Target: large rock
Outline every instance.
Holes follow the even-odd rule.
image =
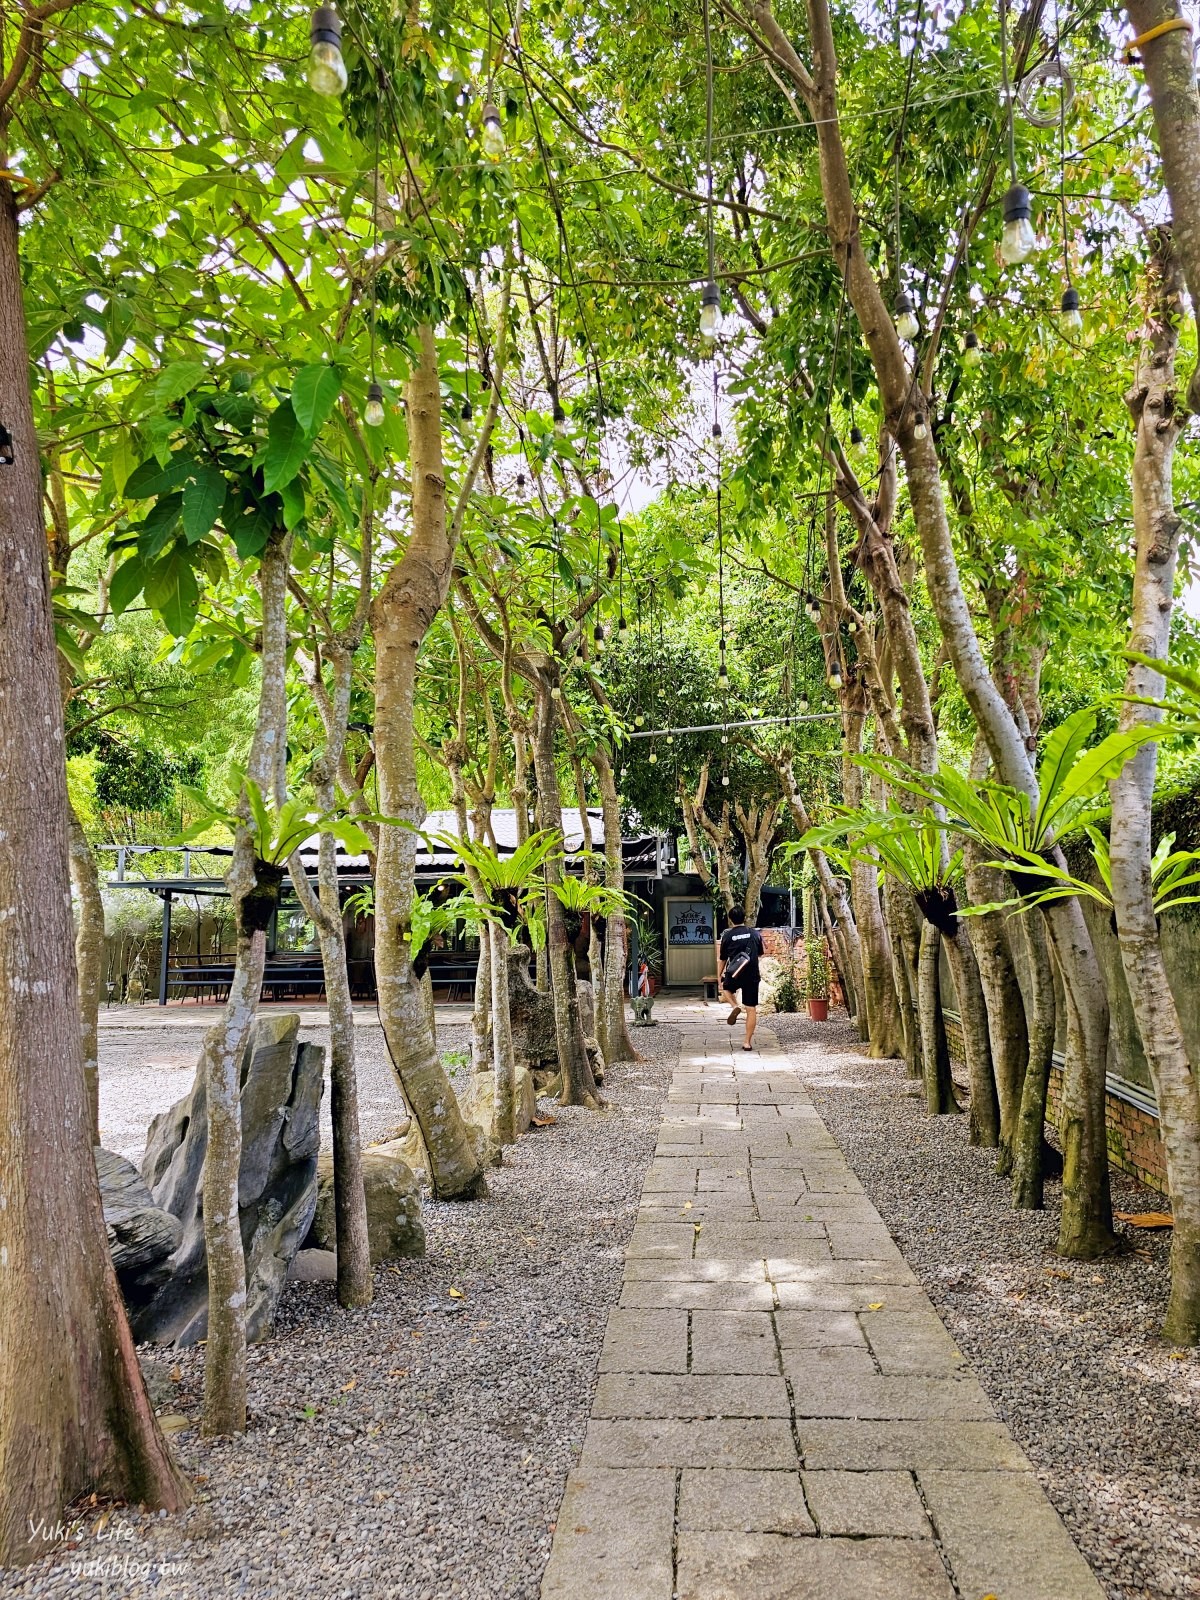
[[[291,1263],[310,1227],[317,1202],[317,1164],[324,1053],[320,1047],[298,1043],[299,1016],[283,1014],[258,1020],[243,1058],[241,1099],[242,1155],[239,1177],[239,1207],[247,1277],[247,1336],[251,1343],[271,1335],[277,1301]],[[155,1203],[179,1220],[183,1237],[169,1262],[170,1276],[142,1302],[130,1305],[132,1329],[139,1340],[189,1345],[205,1337],[207,1329],[207,1267],[204,1241],[202,1177],[208,1130],[205,1084],[199,1075],[189,1095],[151,1123],[141,1172]]]
[[[181,1243],[183,1231],[181,1222],[157,1204],[134,1164],[119,1155],[96,1146],[95,1158],[111,1257],[126,1299],[143,1298],[169,1275],[168,1261]]]
[[[372,1263],[425,1255],[426,1243],[416,1176],[402,1156],[402,1140],[368,1147],[361,1154],[370,1254]],[[307,1247],[327,1251],[336,1250],[336,1221],[332,1155],[324,1154],[318,1160],[318,1199]]]
[[[522,1063],[531,1072],[558,1071],[558,1059],[553,1000],[549,992],[538,990],[529,975],[529,955],[527,949],[520,947],[509,952],[509,987],[514,1053],[519,1067]]]
[[[496,1081],[494,1071],[473,1074],[468,1084],[460,1095],[460,1106],[464,1117],[468,1122],[482,1128],[490,1138],[494,1126]],[[514,1083],[514,1125],[518,1136],[528,1129],[537,1111],[536,1094],[531,1073],[522,1063],[517,1064]]]

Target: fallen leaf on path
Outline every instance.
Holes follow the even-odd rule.
[[[343,1394],[353,1392],[357,1385],[357,1378],[352,1378],[347,1384],[343,1386],[340,1392]]]
[[[868,1304],[867,1310],[872,1312],[880,1310],[884,1307],[885,1302],[880,1301]]]
[[[457,1288],[452,1287],[447,1291],[450,1298],[461,1299],[465,1298],[464,1292]]]
[[[1071,1272],[1063,1269],[1051,1268],[1044,1269],[1048,1275],[1061,1280],[1070,1280],[1074,1276]]]
[[[397,1368],[393,1369],[390,1369],[388,1376],[407,1377],[409,1374],[409,1369]]]
[[[556,1125],[557,1118],[551,1114],[545,1117],[535,1116],[531,1118],[532,1127],[543,1128]]]
[[[1164,1212],[1124,1213],[1118,1211],[1114,1214],[1117,1219],[1139,1229],[1164,1229],[1173,1227],[1173,1214]]]

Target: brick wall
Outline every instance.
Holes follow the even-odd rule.
[[[1137,1178],[1150,1187],[1164,1193],[1168,1190],[1164,1157],[1157,1116],[1132,1103],[1110,1089],[1106,1096],[1106,1127],[1110,1165]],[[1057,1130],[1062,1124],[1062,1065],[1056,1060],[1051,1069],[1048,1093],[1047,1122]],[[946,1015],[946,1031],[953,1064],[965,1078],[965,1057],[959,1020],[951,1014]]]

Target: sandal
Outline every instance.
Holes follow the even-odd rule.
[[[750,1044],[744,1044],[742,1048],[743,1052],[752,1053],[753,1051],[753,1046]]]
[[[727,1024],[732,1027],[737,1021],[740,1014],[741,1008],[735,1005],[726,1019]]]

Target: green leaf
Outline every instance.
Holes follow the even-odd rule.
[[[311,440],[300,424],[290,400],[282,403],[271,416],[268,428],[268,439],[264,465],[264,486],[267,491],[278,490],[293,479],[309,453]]]
[[[141,593],[145,575],[145,569],[141,556],[134,554],[115,569],[109,587],[109,604],[114,615],[122,615]]]
[[[114,492],[117,497],[123,496],[127,485],[137,465],[137,458],[129,431],[122,430],[117,436],[109,462]]]
[[[147,601],[159,614],[169,631],[177,638],[184,638],[194,624],[199,597],[199,591],[194,572],[186,553],[186,548],[177,542],[147,575],[144,590]]]
[[[342,385],[341,376],[337,368],[325,363],[314,363],[303,368],[298,372],[293,384],[291,399],[293,411],[303,430],[310,435],[315,433],[325,422],[337,401]]]
[[[137,467],[127,478],[124,487],[126,498],[133,500],[150,499],[178,488],[196,468],[195,460],[188,451],[180,451],[170,456],[164,466],[155,458],[150,458]]]
[[[205,377],[206,367],[203,362],[195,360],[179,360],[169,364],[160,374],[154,386],[155,397],[159,404],[165,406],[187,395]]]
[[[195,544],[212,529],[224,504],[227,490],[226,480],[218,469],[210,465],[203,465],[185,485],[182,494],[182,519],[184,532],[189,544]]]
[[[144,561],[152,561],[161,554],[172,537],[179,519],[183,499],[182,492],[161,495],[138,530],[138,551]]]

